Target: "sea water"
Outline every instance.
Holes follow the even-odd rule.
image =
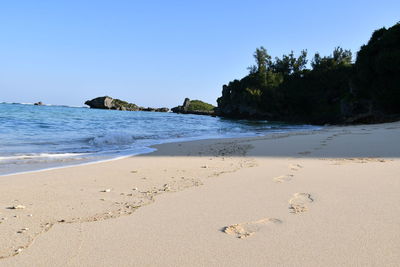
[[[51,106],[38,106],[26,104],[16,104],[0,103],[0,175],[78,164],[152,152],[155,148],[150,148],[151,145],[177,141],[195,140],[213,138],[238,137],[264,135],[269,133],[313,129],[318,127],[307,125],[293,125],[263,121],[232,120],[208,116],[153,112],[104,110],[79,107]]]

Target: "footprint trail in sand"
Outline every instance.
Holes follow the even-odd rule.
[[[294,176],[293,174],[287,174],[285,175],[281,175],[273,178],[273,181],[277,183],[281,183],[291,181]],[[299,164],[292,164],[287,167],[292,171],[298,171],[303,168],[303,166]]]
[[[291,180],[293,180],[291,179],[295,176],[291,174],[286,174],[288,175],[284,175],[278,176],[273,178],[274,181],[278,183],[287,182]]]
[[[315,202],[314,201],[314,200],[310,193],[295,193],[291,199],[289,201],[289,208],[290,212],[296,214],[303,213],[309,210],[307,204]]]
[[[297,171],[301,169],[302,167],[303,169],[303,166],[299,164],[292,164],[289,166],[290,170],[295,171]]]
[[[222,231],[227,234],[232,235],[240,239],[246,238],[254,234],[259,231],[268,224],[272,223],[274,224],[278,224],[282,223],[282,221],[278,219],[272,218],[266,218],[246,223],[234,224],[223,228]]]

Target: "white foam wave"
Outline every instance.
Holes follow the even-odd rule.
[[[25,160],[43,158],[63,158],[79,156],[86,155],[83,153],[58,153],[54,154],[50,153],[42,153],[38,154],[26,154],[22,155],[6,156],[0,157],[0,161],[20,160]]]

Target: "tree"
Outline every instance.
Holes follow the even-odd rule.
[[[256,69],[257,69],[256,73],[261,87],[265,87],[267,84],[267,73],[270,68],[272,64],[271,57],[267,52],[265,48],[261,46],[260,48],[257,48],[253,56],[254,56],[256,63]]]
[[[363,45],[357,54],[357,58],[355,64],[355,75],[354,79],[357,96],[371,101],[375,109],[383,112],[400,114],[400,26],[400,22],[387,29],[383,28],[377,30],[373,33],[367,45]]]
[[[333,52],[333,59],[335,64],[338,65],[350,65],[352,60],[352,54],[350,50],[344,50],[340,47],[336,47]]]
[[[293,51],[288,55],[283,55],[281,59],[277,57],[276,56],[275,61],[273,65],[273,68],[275,72],[280,73],[284,75],[298,74],[307,67],[306,66],[306,65],[308,61],[307,58],[307,50],[302,50],[300,56],[296,58]]]
[[[250,74],[254,74],[257,73],[257,66],[253,65],[247,68],[248,69]]]
[[[302,50],[299,57],[295,60],[293,66],[292,64],[292,69],[293,73],[299,73],[305,69],[308,62],[307,57],[307,50]]]
[[[253,56],[254,56],[255,60],[256,60],[257,68],[258,72],[263,72],[265,73],[272,64],[271,57],[267,52],[267,50],[262,46],[259,48],[257,48]]]
[[[336,47],[333,52],[331,56],[321,57],[319,53],[315,53],[314,57],[311,63],[313,70],[322,71],[328,70],[334,68],[341,66],[350,66],[352,63],[352,54],[350,50],[345,50],[340,47]]]

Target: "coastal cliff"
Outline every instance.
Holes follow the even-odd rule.
[[[223,86],[222,95],[217,101],[218,105],[218,114],[224,117],[254,119],[262,119],[291,122],[319,124],[333,124],[376,123],[400,120],[400,24],[398,23],[389,29],[383,28],[374,32],[367,44],[361,47],[353,64],[352,53],[339,47],[335,48],[331,55],[322,57],[317,52],[313,57],[309,68],[306,49],[302,51],[297,58],[293,52],[280,58],[273,59],[262,46],[253,53],[257,64],[249,68],[250,73],[242,79],[233,81]]]

